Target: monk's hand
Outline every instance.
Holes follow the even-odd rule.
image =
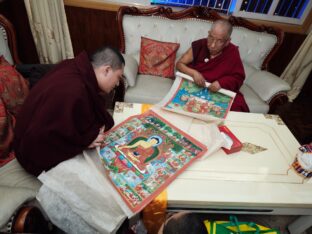
[[[215,92],[219,91],[221,88],[221,87],[218,81],[215,81],[211,83],[208,88],[210,91]]]
[[[88,147],[89,148],[94,148],[101,145],[101,144],[104,140],[105,136],[104,138],[104,127],[102,127],[99,132],[98,136],[96,138]]]
[[[201,73],[197,71],[196,70],[193,74],[193,79],[194,81],[198,86],[205,87],[205,80]]]

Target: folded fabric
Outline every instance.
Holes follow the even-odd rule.
[[[47,172],[43,172],[38,178],[45,185],[40,189],[39,194],[42,193],[41,189],[45,189],[45,186],[61,199],[43,200],[41,196],[37,197],[40,203],[44,203],[42,207],[60,206],[59,201],[66,203],[66,206],[92,228],[100,233],[112,233],[117,230],[126,217],[126,216],[115,200],[114,196],[111,194],[111,190],[109,182],[105,183],[103,180],[99,180],[93,167],[88,164],[83,155],[78,155],[76,157],[61,163]],[[48,213],[51,220],[62,220],[57,216],[60,216],[60,212],[49,213],[49,208],[44,210]],[[59,228],[65,229],[70,233],[75,232],[69,227],[75,227],[71,225]],[[65,218],[66,214],[61,213],[61,217]],[[70,222],[75,223],[75,219]],[[63,225],[59,223],[55,225]],[[76,216],[70,216],[75,218]],[[46,204],[48,202],[51,204]]]
[[[38,193],[37,198],[40,202],[41,206],[45,211],[51,222],[62,230],[67,233],[96,234],[98,232],[85,222],[79,215],[75,213],[67,203],[59,196],[46,186],[44,184]]]

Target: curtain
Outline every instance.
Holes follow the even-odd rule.
[[[36,47],[40,62],[41,63],[56,63],[64,59],[73,58],[73,52],[72,45],[68,28],[64,5],[63,0],[24,0],[29,20],[32,33]]]
[[[299,49],[282,74],[281,77],[284,80],[291,86],[291,90],[287,92],[288,97],[291,102],[298,96],[305,82],[311,71],[312,67],[312,30],[308,35]]]

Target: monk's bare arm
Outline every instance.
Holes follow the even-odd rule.
[[[195,83],[200,86],[205,86],[205,80],[201,74],[197,71],[196,70],[189,67],[186,65],[193,61],[193,57],[192,48],[189,48],[181,57],[177,62],[176,67],[180,72],[187,74],[193,77]]]
[[[193,77],[193,75],[195,71],[194,69],[188,67],[187,64],[188,64],[193,61],[193,55],[192,50],[190,47],[179,59],[177,62],[176,67],[180,72],[187,74]]]

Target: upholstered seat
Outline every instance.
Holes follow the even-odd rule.
[[[173,80],[169,79],[165,79],[161,77],[157,76],[145,75],[139,75],[137,78],[135,87],[129,87],[125,95],[125,100],[128,102],[132,102],[134,103],[139,101],[137,100],[145,100],[142,102],[147,103],[158,103],[169,91],[173,82]],[[157,92],[157,95],[150,95],[154,93]]]

